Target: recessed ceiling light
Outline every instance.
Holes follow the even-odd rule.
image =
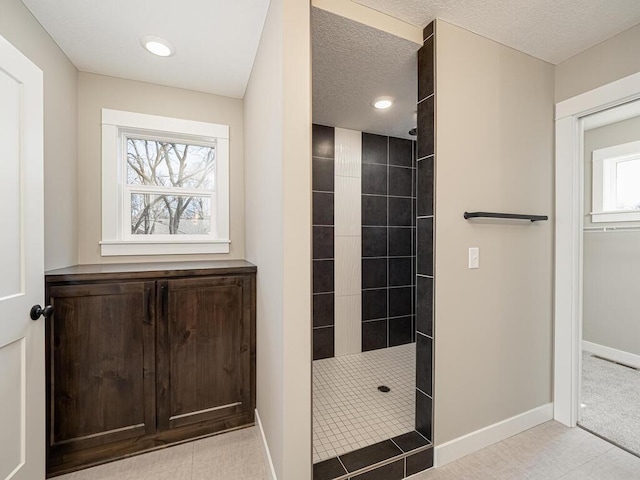
[[[391,98],[387,97],[383,97],[376,99],[373,104],[373,106],[377,109],[381,109],[381,110],[390,108],[393,104],[393,100]]]
[[[146,35],[141,38],[141,43],[144,48],[151,53],[158,56],[165,57],[171,56],[175,54],[175,49],[171,43],[161,37]]]

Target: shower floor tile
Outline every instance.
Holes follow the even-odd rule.
[[[410,344],[352,355],[313,361],[313,461],[316,463],[414,430],[415,394],[415,344]],[[386,394],[377,390],[383,384],[392,390]]]

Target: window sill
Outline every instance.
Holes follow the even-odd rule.
[[[621,222],[636,221],[640,221],[640,211],[634,210],[629,211],[623,211],[601,212],[591,212],[591,219],[593,223],[612,222]]]
[[[177,242],[155,241],[134,242],[124,241],[101,241],[100,243],[102,256],[152,255],[171,255],[194,254],[212,254],[229,253],[230,240],[219,240],[217,241],[187,241]]]

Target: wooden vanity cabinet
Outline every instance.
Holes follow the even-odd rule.
[[[254,424],[255,401],[255,266],[242,261],[176,264],[79,266],[48,272],[46,278],[47,297],[55,310],[46,327],[47,381],[47,474],[52,476],[191,439]]]

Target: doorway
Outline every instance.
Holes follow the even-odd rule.
[[[632,259],[624,260],[623,244],[629,241],[640,223],[634,223],[633,208],[620,201],[618,207],[611,203],[611,188],[616,186],[615,175],[618,171],[627,180],[634,176],[628,164],[615,166],[621,158],[632,158],[619,150],[631,140],[615,129],[614,124],[632,121],[636,117],[640,92],[640,75],[636,74],[562,102],[556,105],[556,216],[554,418],[568,426],[580,426],[631,451],[636,440],[625,432],[634,422],[630,407],[640,410],[640,403],[630,390],[640,385],[640,376],[634,381],[635,355],[631,337],[639,338],[631,331],[622,332],[621,324],[628,323],[626,314],[614,311],[631,296],[624,286],[629,281],[623,277],[633,271]],[[618,187],[623,191],[627,186],[619,182]]]

